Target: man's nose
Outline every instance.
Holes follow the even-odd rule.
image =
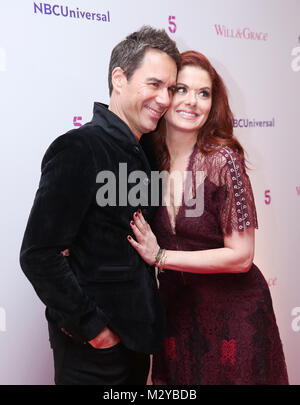
[[[171,102],[171,95],[169,91],[170,90],[166,88],[162,88],[164,89],[161,89],[156,98],[156,102],[165,108],[168,108]]]

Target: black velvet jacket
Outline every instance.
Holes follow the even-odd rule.
[[[42,175],[28,222],[23,241],[20,258],[21,267],[40,298],[47,307],[46,314],[49,323],[65,329],[84,341],[93,339],[106,325],[119,335],[122,342],[132,350],[148,353],[154,353],[162,343],[164,318],[162,306],[158,292],[153,268],[146,264],[127,240],[127,235],[132,234],[129,223],[138,207],[123,203],[119,204],[119,163],[126,163],[128,175],[137,170],[145,172],[150,181],[150,166],[142,148],[127,125],[103,104],[95,103],[92,121],[57,138],[49,147],[42,161]],[[106,181],[96,182],[98,173],[104,170],[116,173],[116,189],[117,193],[115,206],[99,206],[96,200],[97,193]],[[144,201],[140,206],[146,219],[150,219],[153,209],[146,201],[148,197],[144,195]],[[127,184],[127,194],[139,182]],[[71,251],[68,257],[62,255],[61,251],[67,248]],[[146,193],[150,192],[151,183],[146,181]]]

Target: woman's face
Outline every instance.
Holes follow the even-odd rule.
[[[180,130],[184,132],[194,132],[198,135],[198,130],[203,126],[207,119],[212,105],[212,82],[207,71],[195,66],[184,66],[178,74],[176,87],[171,105],[165,116],[167,127],[170,129]]]

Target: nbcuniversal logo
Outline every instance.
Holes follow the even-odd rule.
[[[110,22],[110,13],[108,10],[106,13],[83,11],[77,7],[72,9],[68,6],[60,5],[58,4],[40,3],[33,2],[34,13],[36,14],[49,15],[53,15],[59,17],[68,17],[74,19],[83,19],[93,21],[97,21]]]
[[[272,119],[268,120],[260,120],[244,118],[238,118],[240,119],[235,118],[233,124],[234,128],[258,128],[275,127],[275,118],[273,117]]]

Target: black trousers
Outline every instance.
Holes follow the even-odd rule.
[[[144,354],[136,353],[128,349],[121,343],[107,349],[95,349],[89,343],[85,344],[74,341],[71,337],[65,335],[61,332],[57,330],[55,342],[52,346],[54,358],[55,382],[56,385],[146,385],[150,364],[150,355]]]

